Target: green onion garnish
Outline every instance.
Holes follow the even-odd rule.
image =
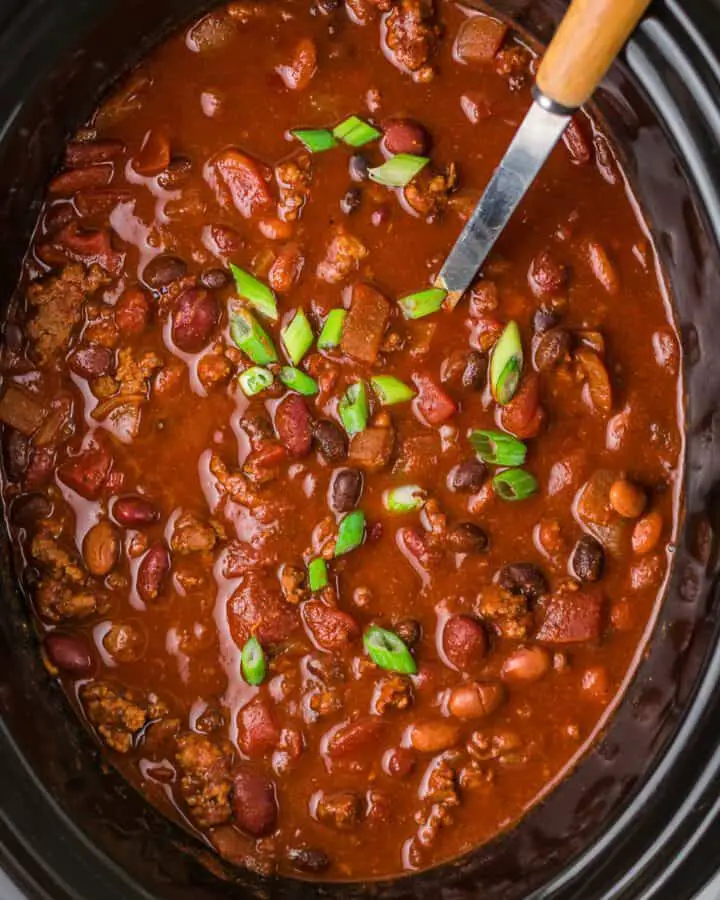
[[[273,321],[277,321],[278,313],[276,299],[271,289],[246,271],[231,263],[230,269],[234,278],[237,292],[240,298],[246,299],[251,306],[259,313]]]
[[[399,153],[391,158],[381,165],[368,170],[369,177],[376,182],[391,187],[405,187],[429,162],[429,158],[411,154]]]
[[[523,465],[526,458],[527,449],[524,443],[516,438],[502,432],[489,430],[473,430],[470,434],[469,441],[481,460],[487,463],[497,465],[515,467]]]
[[[323,152],[337,146],[337,141],[331,132],[326,129],[296,129],[291,131],[292,135],[303,144],[306,149],[313,153]]]
[[[334,553],[335,557],[340,556],[360,546],[363,542],[365,534],[365,516],[362,510],[354,510],[346,515],[340,522]]]
[[[538,489],[538,483],[534,476],[523,469],[513,468],[504,471],[496,475],[492,480],[493,489],[497,496],[504,500],[510,501],[523,500],[535,493]]]
[[[348,145],[354,147],[359,147],[379,138],[381,136],[381,132],[363,120],[356,116],[351,116],[345,120],[333,129],[333,133],[334,137]]]
[[[238,348],[244,352],[255,363],[260,366],[279,361],[277,352],[270,337],[249,311],[232,303],[229,314],[231,338]]]
[[[282,383],[292,390],[305,396],[313,396],[317,394],[319,390],[318,384],[316,380],[299,369],[294,367],[286,366],[281,369],[279,373],[279,377]]]
[[[425,504],[426,493],[422,488],[417,485],[405,485],[390,489],[384,492],[383,497],[383,503],[386,510],[399,513],[415,511],[421,508]]]
[[[347,434],[351,436],[362,431],[366,428],[369,416],[369,407],[366,387],[364,382],[360,381],[350,385],[338,406],[338,411]]]
[[[363,642],[366,652],[375,664],[383,669],[404,674],[416,674],[417,666],[408,648],[402,640],[394,633],[376,626],[370,626],[364,634]]]
[[[493,350],[490,363],[490,384],[494,399],[501,405],[507,405],[514,395],[518,387],[523,366],[523,351],[520,333],[517,323],[511,320],[506,326]]]
[[[304,311],[298,308],[291,322],[282,330],[281,335],[284,346],[293,364],[297,366],[312,345],[313,339],[312,329]]]
[[[382,405],[386,406],[410,400],[416,395],[416,392],[406,384],[393,376],[381,376],[372,376],[371,381],[372,386]]]
[[[320,350],[332,349],[340,345],[345,320],[347,313],[345,309],[338,308],[330,311],[328,315],[318,338],[317,346]]]
[[[310,561],[308,565],[308,575],[310,590],[316,592],[321,590],[328,585],[328,574],[326,561],[322,558],[318,557]]]
[[[420,292],[417,292],[399,299],[398,303],[403,311],[403,315],[408,319],[417,319],[429,315],[438,311],[442,306],[448,292],[440,288],[431,288]]]
[[[252,636],[244,645],[241,652],[241,667],[243,676],[248,684],[255,686],[259,685],[264,681],[266,674],[266,663],[264,651],[256,637]]]
[[[239,384],[244,394],[249,397],[254,396],[273,385],[273,374],[268,369],[258,366],[252,366],[238,375]]]

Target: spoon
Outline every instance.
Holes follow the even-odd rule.
[[[434,284],[447,291],[446,306],[453,308],[470,285],[500,234],[560,138],[575,112],[592,94],[649,4],[650,0],[573,0],[539,66],[533,91],[533,103],[470,218],[449,254]]]

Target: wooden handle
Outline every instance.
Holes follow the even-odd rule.
[[[537,85],[544,95],[565,107],[574,108],[581,106],[594,91],[649,4],[650,0],[573,0],[554,37],[542,61],[537,74]]]

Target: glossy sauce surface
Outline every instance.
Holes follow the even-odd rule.
[[[4,345],[5,498],[50,665],[117,765],[155,804],[199,831],[231,862],[310,877],[363,878],[422,868],[462,853],[512,824],[590,740],[632,665],[663,581],[675,516],[674,482],[681,446],[677,415],[679,347],[657,279],[653,252],[605,136],[583,116],[554,154],[461,305],[415,320],[404,319],[397,300],[428,287],[530,103],[530,55],[497,23],[447,3],[354,3],[231,4],[168,40],[125,83],[67,149],[66,170],[53,180]],[[303,398],[279,383],[248,399],[236,377],[252,363],[233,341],[230,325],[239,305],[228,267],[232,262],[274,289],[279,321],[258,318],[285,360],[281,332],[302,308],[316,339],[330,309],[348,309],[341,348],[307,353],[298,366],[317,381],[319,394]],[[513,503],[492,488],[499,466],[479,463],[468,436],[476,429],[501,430],[523,441],[538,491]],[[492,349],[509,321],[519,326],[525,358],[519,388],[507,406],[494,401],[487,374]],[[290,132],[298,128],[331,129],[353,114],[375,124],[384,136],[363,146],[308,154]],[[385,672],[367,656],[362,637],[373,624],[399,635],[413,656],[417,674]],[[403,190],[374,183],[366,173],[400,150],[431,157],[426,169]],[[338,407],[349,386],[363,381],[371,397],[368,428],[348,439]],[[336,557],[337,526],[354,507],[365,513],[363,544]],[[241,674],[241,649],[254,634],[264,651],[268,674],[254,687]],[[383,407],[369,379],[391,374],[416,392],[414,400]],[[404,484],[422,488],[424,508],[403,514],[386,510],[386,492]],[[329,587],[311,593],[305,567],[318,556],[327,559]]]

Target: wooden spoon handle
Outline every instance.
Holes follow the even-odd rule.
[[[537,75],[537,86],[544,95],[562,106],[573,109],[582,105],[594,91],[649,4],[650,0],[573,0],[541,62]]]

